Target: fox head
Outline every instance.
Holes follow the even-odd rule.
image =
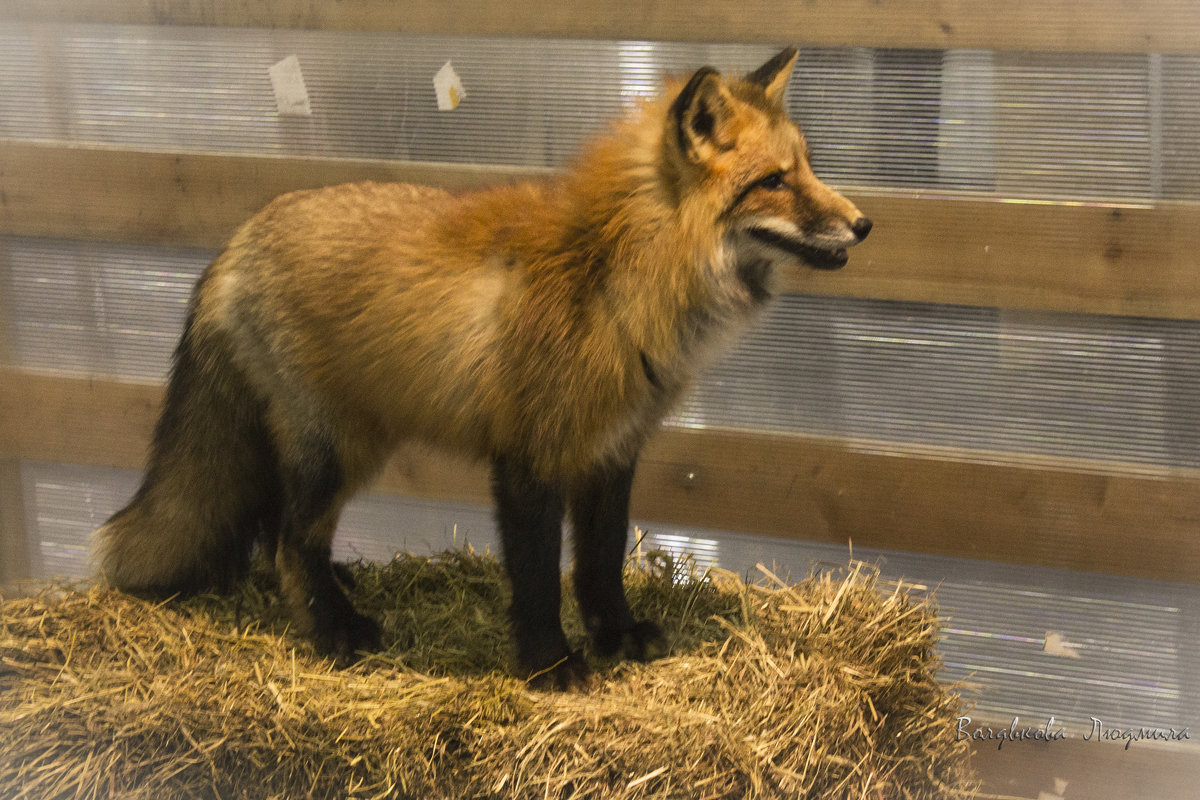
[[[662,138],[664,158],[681,212],[719,233],[726,258],[731,256],[740,279],[759,301],[771,293],[769,281],[775,264],[794,263],[820,269],[838,269],[848,261],[846,249],[865,239],[873,224],[850,201],[821,182],[812,171],[809,152],[803,133],[784,111],[783,98],[798,53],[789,47],[743,78],[727,80],[712,67],[701,68],[692,75],[670,105]]]

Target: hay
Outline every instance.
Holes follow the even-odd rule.
[[[503,572],[491,556],[456,551],[432,558],[401,556],[388,565],[356,567],[355,602],[383,622],[387,651],[339,671],[286,632],[271,578],[258,570],[236,596],[154,604],[103,588],[42,587],[35,595],[0,601],[0,783],[6,798],[185,798],[350,797],[455,798],[959,798],[973,793],[966,743],[955,740],[959,698],[934,680],[937,621],[930,603],[895,587],[886,592],[873,570],[857,563],[835,575],[814,576],[796,585],[747,585],[728,573],[698,575],[661,554],[630,570],[628,581],[635,610],[663,621],[671,642],[671,656],[649,664],[604,663],[587,693],[534,693],[509,675]]]

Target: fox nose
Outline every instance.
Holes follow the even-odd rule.
[[[865,239],[873,227],[872,221],[864,216],[857,219],[851,226],[852,231],[859,241]]]

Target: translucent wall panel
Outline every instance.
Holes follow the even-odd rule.
[[[1151,120],[1162,146],[1156,150],[1154,165],[1160,167],[1161,190],[1164,196],[1173,199],[1194,199],[1200,196],[1200,56],[1164,56],[1152,58],[1151,64],[1159,91],[1152,95],[1154,113]]]
[[[68,25],[44,27],[12,23],[0,51],[0,136],[24,139],[55,139],[164,150],[283,153],[560,167],[582,142],[637,98],[655,93],[662,77],[708,63],[732,72],[752,69],[775,51],[763,46],[426,36],[331,31]],[[997,192],[1010,197],[1126,200],[1200,198],[1196,166],[1200,128],[1195,122],[1200,59],[1184,56],[884,50],[865,48],[804,48],[789,97],[790,110],[808,129],[818,170],[836,183],[920,189]],[[278,115],[267,69],[288,55],[298,57],[313,109],[311,118]],[[467,100],[454,112],[438,112],[431,77],[449,59],[466,84]]]
[[[47,40],[36,33],[32,26],[11,25],[7,23],[0,30],[0,128],[0,137],[47,139],[62,135],[54,122],[59,110],[55,106],[46,78],[48,71],[42,55],[46,51],[40,46]]]
[[[91,557],[91,533],[131,498],[140,479],[140,472],[56,464],[27,462],[22,465],[22,480],[32,577],[84,578],[91,575],[94,567]]]
[[[342,514],[334,544],[334,558],[345,560],[364,560],[387,561],[398,552],[432,553],[448,548],[471,547],[481,552],[500,553],[500,544],[490,508],[476,505],[367,494],[358,496],[349,503]]]
[[[873,300],[787,296],[774,306],[730,355],[710,370],[678,414],[680,423],[807,433],[1049,456],[1073,456],[1151,465],[1200,467],[1200,323],[1119,317],[1015,311]]]
[[[17,363],[29,368],[162,381],[166,376],[175,344],[180,336],[192,287],[213,254],[204,251],[57,240],[0,237],[0,254],[8,266],[7,274],[0,274],[0,298],[10,327],[8,338]]]
[[[1148,55],[1103,56],[1072,54],[1000,54],[995,57],[996,191],[1004,196],[1077,196],[1107,198],[1135,198],[1152,196],[1153,149],[1162,145],[1151,141],[1150,100],[1155,91],[1150,79]]]

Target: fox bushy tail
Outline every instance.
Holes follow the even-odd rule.
[[[102,576],[109,584],[125,590],[159,593],[189,592],[209,587],[226,588],[246,570],[254,542],[263,529],[273,537],[278,513],[278,472],[274,450],[264,419],[264,405],[233,362],[231,343],[224,332],[204,330],[195,320],[194,305],[176,352],[162,412],[154,433],[148,465],[142,484],[129,504],[111,517],[96,533],[97,555]]]

